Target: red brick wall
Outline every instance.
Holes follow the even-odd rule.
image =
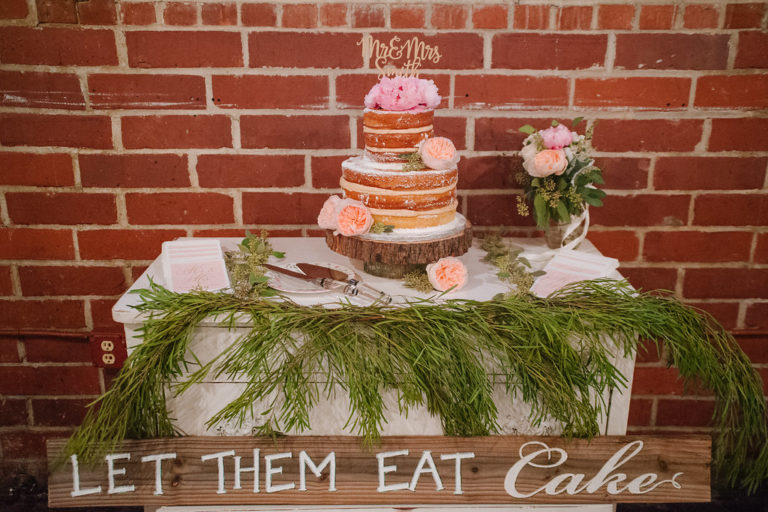
[[[357,42],[362,34],[421,34],[445,56],[422,76],[435,79],[445,99],[437,120],[437,131],[454,139],[462,151],[459,209],[480,229],[505,225],[517,233],[535,233],[531,220],[517,216],[511,172],[522,137],[515,131],[526,122],[542,127],[552,118],[599,120],[594,142],[609,194],[604,208],[594,209],[590,237],[606,254],[621,258],[623,271],[637,287],[670,289],[689,302],[713,312],[729,329],[768,332],[768,115],[768,39],[766,2],[719,1],[675,2],[546,2],[259,3],[242,0],[181,2],[140,0],[4,0],[0,1],[0,323],[2,330],[112,331],[110,306],[159,252],[161,241],[181,236],[239,235],[247,228],[267,227],[276,235],[317,235],[313,222],[323,198],[338,190],[339,162],[360,147],[361,101],[376,76],[363,62]],[[38,464],[44,437],[65,434],[80,417],[83,403],[102,390],[104,377],[89,365],[84,340],[11,335],[0,339],[0,456],[5,464]],[[638,363],[631,423],[636,431],[701,428],[712,402],[708,396],[682,397],[673,371],[649,357]],[[741,337],[763,374],[767,371],[766,337]]]

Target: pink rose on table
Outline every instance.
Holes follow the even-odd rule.
[[[561,149],[569,145],[573,142],[573,135],[571,131],[562,124],[558,124],[557,126],[551,127],[540,132],[544,145],[549,149]]]
[[[361,202],[349,199],[344,199],[339,204],[337,208],[337,215],[336,219],[337,225],[335,234],[341,234],[345,236],[354,236],[367,233],[373,224],[373,218],[367,207]]]
[[[542,178],[552,175],[561,175],[567,167],[568,162],[564,150],[544,150],[537,153],[533,160],[532,165],[527,170],[532,176]]]
[[[339,196],[331,195],[325,202],[318,216],[317,221],[320,228],[325,229],[337,229],[337,209],[342,200]]]
[[[429,264],[426,268],[429,281],[436,290],[445,291],[450,289],[457,290],[461,288],[465,285],[468,274],[466,267],[460,260],[454,257],[446,257],[440,259],[435,263]]]
[[[418,147],[418,151],[424,164],[431,169],[443,170],[455,167],[460,158],[452,141],[444,137],[432,137],[421,142]]]

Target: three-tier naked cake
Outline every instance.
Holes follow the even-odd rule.
[[[344,198],[333,196],[326,204],[318,219],[319,226],[328,229],[326,240],[332,250],[364,262],[368,271],[394,277],[416,265],[427,264],[446,256],[455,256],[465,253],[471,243],[471,229],[465,218],[456,212],[457,207],[458,155],[452,142],[448,138],[434,136],[434,110],[441,101],[433,81],[415,78],[385,77],[366,95],[363,122],[365,150],[363,155],[350,158],[343,162],[340,183]],[[382,264],[386,266],[383,272],[379,270]]]

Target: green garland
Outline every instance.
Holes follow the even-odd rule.
[[[209,427],[223,421],[243,422],[248,418],[264,418],[263,434],[309,428],[309,412],[322,394],[330,394],[338,386],[350,395],[349,426],[371,443],[377,439],[387,415],[381,394],[387,389],[396,389],[402,411],[417,405],[440,417],[446,435],[472,436],[496,433],[497,411],[491,396],[494,382],[502,382],[531,406],[534,424],[549,416],[563,423],[565,436],[596,436],[599,418],[607,404],[588,400],[610,388],[624,387],[627,379],[611,364],[611,349],[630,355],[636,350],[638,338],[662,341],[686,385],[712,390],[716,399],[714,461],[720,475],[730,484],[753,490],[768,476],[768,436],[761,381],[730,334],[723,330],[711,317],[686,306],[671,297],[636,292],[625,282],[602,280],[575,284],[545,299],[515,293],[492,301],[453,300],[444,302],[416,301],[405,307],[343,303],[334,308],[300,306],[292,302],[208,292],[173,293],[155,283],[138,292],[142,302],[136,308],[151,315],[142,328],[143,342],[135,349],[111,387],[89,411],[82,425],[71,438],[66,453],[78,453],[83,460],[94,460],[126,438],[143,439],[177,435],[166,409],[166,382],[176,382],[172,392],[179,393],[210,375],[241,379],[248,383],[242,394],[210,419]],[[205,365],[188,360],[187,345],[197,323],[218,314],[223,327],[234,327],[236,317],[249,319],[253,326],[213,361]],[[252,405],[271,398],[267,410],[254,410]]]

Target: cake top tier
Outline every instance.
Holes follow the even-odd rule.
[[[383,77],[378,84],[374,85],[365,97],[364,103],[366,108],[390,111],[406,111],[430,109],[436,108],[441,100],[437,87],[432,80],[421,79],[414,77],[401,77],[397,76],[392,78]]]

